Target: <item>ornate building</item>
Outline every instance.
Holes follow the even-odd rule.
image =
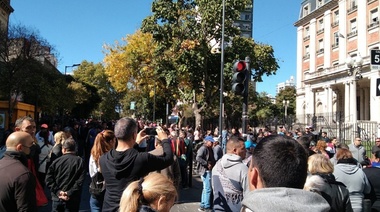
[[[0,0],[0,27],[3,31],[4,30],[8,28],[9,18],[10,14],[14,11],[12,7],[10,5],[10,0]]]
[[[376,96],[376,82],[380,75],[380,70],[371,68],[370,61],[370,51],[380,47],[379,21],[379,0],[302,0],[299,19],[295,24],[297,28],[297,109],[298,123],[313,124],[320,121],[328,125],[339,123],[349,123],[354,124],[366,122],[380,123],[380,96]],[[376,134],[374,127],[369,134]],[[356,130],[353,130],[348,137],[353,136]]]

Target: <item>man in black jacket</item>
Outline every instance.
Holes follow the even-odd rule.
[[[143,129],[139,134],[137,131],[138,130],[136,121],[130,118],[122,118],[115,124],[115,137],[119,140],[116,149],[113,149],[100,157],[100,167],[105,180],[106,190],[103,206],[103,212],[114,211],[114,212],[118,211],[121,196],[124,190],[130,183],[143,177],[153,171],[164,169],[173,163],[173,155],[170,144],[167,138],[167,134],[159,126],[156,130],[158,139],[162,141],[163,150],[164,154],[161,156],[157,156],[150,154],[147,152],[138,152],[138,144],[144,139],[149,137]]]
[[[35,195],[35,184],[36,182],[34,177],[27,167],[27,156],[30,152],[30,147],[34,145],[34,140],[28,133],[22,132],[15,132],[10,134],[6,141],[7,150],[5,153],[4,158],[0,160],[0,211],[14,211],[23,212],[28,211],[32,212],[37,211],[36,202]]]
[[[46,186],[50,189],[52,198],[52,211],[79,211],[81,196],[82,187],[85,175],[85,171],[83,159],[77,156],[75,151],[76,145],[74,139],[70,138],[66,139],[62,145],[62,151],[63,155],[55,160],[50,166],[47,172],[46,177]]]

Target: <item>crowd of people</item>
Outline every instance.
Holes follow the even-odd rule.
[[[193,170],[202,180],[202,192],[198,211],[371,211],[380,211],[380,138],[377,138],[370,158],[358,137],[349,145],[340,142],[335,138],[329,138],[327,132],[322,130],[316,134],[310,125],[303,130],[288,131],[282,126],[276,132],[268,129],[251,129],[246,135],[236,128],[219,130],[203,130],[202,126],[181,128],[174,124],[166,127],[130,118],[121,118],[116,122],[104,123],[88,122],[74,122],[73,125],[62,129],[58,126],[49,127],[47,123],[40,124],[37,131],[36,121],[27,116],[18,119],[14,125],[14,132],[7,133],[4,143],[6,150],[0,162],[0,211],[38,211],[38,208],[47,204],[49,197],[52,202],[52,211],[79,211],[80,202],[86,174],[91,178],[89,187],[91,211],[149,211],[168,212],[178,198],[179,191],[190,187]],[[50,196],[44,193],[45,187],[50,191]]]

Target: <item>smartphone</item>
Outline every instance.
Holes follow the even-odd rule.
[[[157,135],[156,128],[146,128],[145,131],[146,134],[149,135]]]

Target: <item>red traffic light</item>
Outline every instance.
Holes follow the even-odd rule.
[[[243,61],[239,61],[235,62],[233,67],[234,71],[239,72],[241,72],[245,70],[246,68],[246,63]]]

